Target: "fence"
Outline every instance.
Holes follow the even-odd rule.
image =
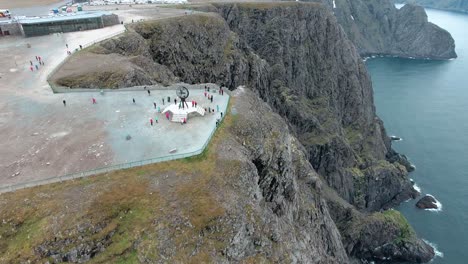
[[[111,172],[112,171],[147,165],[160,162],[175,160],[189,157],[201,154],[207,147],[217,129],[216,128],[211,131],[209,136],[203,145],[200,149],[192,152],[171,155],[154,158],[126,163],[114,165],[106,167],[99,168],[92,170],[74,173],[37,180],[19,184],[14,184],[0,187],[0,194],[14,191],[27,188],[70,180],[77,179],[93,175]],[[230,97],[229,96],[226,108],[229,106]],[[227,109],[224,109],[225,113],[227,113]],[[221,121],[224,120],[225,114]]]

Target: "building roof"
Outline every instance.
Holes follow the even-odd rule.
[[[78,12],[76,13],[70,13],[64,14],[52,15],[45,17],[30,17],[20,18],[19,21],[22,24],[38,24],[43,23],[56,22],[70,20],[84,19],[91,18],[96,18],[100,17],[104,15],[110,15],[113,13],[107,12]]]

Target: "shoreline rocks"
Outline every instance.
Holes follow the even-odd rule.
[[[438,205],[438,202],[433,196],[429,195],[425,195],[424,197],[419,200],[416,204],[416,207],[420,209],[440,209]]]

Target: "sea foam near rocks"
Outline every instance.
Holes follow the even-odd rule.
[[[444,257],[444,253],[440,251],[437,249],[437,245],[434,243],[428,241],[424,239],[423,240],[424,242],[432,247],[434,250],[435,255],[434,258],[438,257],[442,258]]]
[[[430,194],[426,194],[426,195],[431,197],[434,198],[435,202],[436,200],[437,209],[430,208],[426,209],[423,210],[426,210],[431,211],[438,212],[442,211],[442,206],[441,202],[437,200],[434,196]]]

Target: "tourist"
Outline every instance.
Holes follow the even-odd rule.
[[[30,69],[33,73],[34,69],[33,66],[30,66]]]
[[[68,49],[68,44],[66,44],[66,48]]]
[[[134,98],[133,99],[133,104],[136,104],[136,102]]]
[[[39,62],[41,62],[41,57],[39,55],[38,58]]]
[[[164,98],[162,100],[162,104],[165,105]]]
[[[159,117],[155,116],[155,122],[158,123],[158,118]]]
[[[36,60],[37,62],[38,60],[38,56],[35,56]]]
[[[170,103],[171,102],[170,97],[169,95],[167,98],[167,102]]]
[[[154,108],[155,109],[156,109],[156,105],[157,106],[155,102],[153,102]]]
[[[213,96],[212,94],[210,98],[212,104],[213,101]]]
[[[207,93],[205,88],[204,96],[207,97]]]
[[[177,99],[175,97],[174,102],[176,105],[177,103]]]
[[[38,65],[36,63],[35,67],[37,71],[38,69]]]
[[[195,100],[195,107],[197,107],[197,102]]]
[[[148,87],[144,86],[144,90],[146,90],[146,88]]]
[[[221,117],[222,119],[223,117],[223,112],[220,113]]]
[[[167,112],[165,113],[167,120],[169,120],[169,112]]]
[[[31,67],[33,64],[33,62],[31,60],[30,63]]]
[[[225,90],[221,89],[221,95],[224,95],[224,91]]]
[[[63,105],[66,106],[66,100],[63,100]]]
[[[207,91],[210,92],[210,87],[207,87]]]
[[[208,112],[211,113],[211,107],[208,107]]]
[[[150,123],[152,127],[153,125],[153,120],[154,119],[150,118]]]
[[[218,113],[219,111],[219,105],[216,105],[217,111]]]
[[[151,94],[150,90],[147,90],[148,96],[150,96],[150,92]]]
[[[157,108],[157,112],[160,113],[161,111],[159,105]]]
[[[44,60],[43,62],[42,60],[41,63],[44,67],[45,63]]]
[[[97,103],[95,98],[92,98],[92,103],[95,104]]]
[[[81,51],[82,48],[82,45],[79,45]]]

